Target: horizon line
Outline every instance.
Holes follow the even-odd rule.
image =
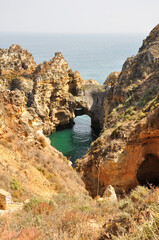
[[[102,34],[100,35],[109,34],[149,34],[145,32],[34,32],[30,31],[29,33],[29,31],[25,32],[17,31],[0,31],[0,33],[9,34],[51,34],[49,35],[54,34],[66,34],[71,35],[69,34],[76,35],[81,34],[86,35],[91,34],[89,35],[93,34],[91,35],[96,34]]]

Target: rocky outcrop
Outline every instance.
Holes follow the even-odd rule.
[[[12,193],[13,198],[24,199],[34,196],[41,196],[47,199],[51,199],[52,195],[59,191],[77,193],[77,189],[80,189],[79,193],[86,193],[82,182],[70,166],[68,161],[64,156],[51,146],[49,139],[44,136],[42,130],[42,122],[36,113],[35,109],[26,107],[26,101],[27,99],[23,91],[17,90],[13,91],[5,90],[0,90],[0,182],[1,188],[2,188]]]
[[[11,194],[8,192],[2,189],[0,189],[0,209],[4,209],[2,210],[6,209],[4,210],[8,209],[9,205],[10,207],[11,201]]]
[[[100,131],[103,127],[104,123],[104,117],[105,113],[104,108],[104,102],[106,97],[107,91],[104,86],[101,86],[96,84],[92,85],[88,83],[88,85],[86,80],[86,82],[85,84],[81,86],[80,90],[78,92],[78,100],[77,98],[78,106],[77,104],[78,107],[83,109],[82,114],[86,114],[90,116],[91,118],[91,124],[94,130]],[[80,115],[77,110],[76,112],[76,115]]]
[[[24,92],[27,99],[27,106],[33,108],[43,123],[43,130],[46,135],[48,135],[57,129],[72,126],[74,123],[74,119],[77,114],[76,108],[82,108],[82,114],[88,114],[92,119],[92,126],[97,129],[101,129],[103,125],[103,114],[99,118],[98,109],[101,104],[103,96],[103,88],[94,80],[82,80],[78,71],[73,72],[69,67],[68,64],[60,52],[55,53],[55,56],[50,61],[46,61],[37,66],[31,54],[27,50],[23,50],[19,45],[13,45],[7,50],[0,49],[1,54],[0,65],[1,70],[0,73],[0,79],[1,89],[9,89],[13,92],[16,88]]]
[[[1,96],[2,110],[5,114],[1,116],[1,123],[2,153],[8,154],[8,160],[12,154],[16,154],[16,159],[31,159],[32,163],[29,172],[37,173],[32,167],[39,168],[38,161],[42,162],[44,168],[49,172],[49,168],[56,176],[60,170],[60,176],[63,176],[60,169],[56,171],[53,165],[55,161],[54,157],[63,164],[67,165],[62,157],[56,150],[51,147],[43,134],[48,135],[56,129],[72,125],[74,117],[83,114],[88,114],[92,120],[92,126],[97,129],[102,129],[100,136],[91,146],[87,154],[81,159],[77,161],[76,167],[85,183],[87,188],[92,196],[103,195],[107,186],[111,185],[115,188],[116,192],[127,191],[139,184],[151,183],[155,184],[159,183],[158,161],[159,157],[158,148],[159,128],[158,124],[159,114],[159,56],[159,24],[150,34],[144,42],[137,55],[129,58],[125,62],[120,73],[112,72],[102,87],[92,80],[85,81],[81,78],[79,72],[74,72],[69,68],[68,64],[64,59],[61,53],[56,53],[54,58],[37,66],[28,52],[23,50],[18,46],[13,45],[11,55],[16,56],[12,59],[13,63],[8,65],[4,60],[4,54],[0,73],[1,89]],[[53,190],[48,181],[45,186],[45,178],[41,179],[41,186],[44,186],[47,193]],[[22,63],[12,64],[19,59],[23,59],[22,56],[26,56],[27,68]],[[3,142],[3,138],[6,142],[11,142],[12,153],[8,152],[9,151]],[[18,170],[23,167],[21,165],[14,171],[13,176]],[[9,50],[1,50],[10,56]],[[11,140],[14,132],[14,144]],[[67,182],[64,176],[62,183]],[[20,147],[24,144],[24,149]],[[37,157],[38,153],[42,156]],[[38,184],[34,178],[35,184]],[[7,163],[9,165],[9,159]]]
[[[0,49],[0,71],[2,75],[8,72],[8,73],[12,71],[16,71],[18,72],[27,70],[28,72],[29,70],[31,71],[35,70],[36,66],[36,64],[32,56],[27,50],[23,50],[20,45],[14,45],[14,44],[8,49]]]
[[[115,87],[113,86],[117,85],[118,81],[118,79],[120,72],[113,72],[109,74],[103,85],[108,86]]]
[[[82,109],[82,114],[87,114],[91,117],[92,121],[92,126],[98,130],[102,128],[103,124],[103,118],[102,114],[99,118],[98,110],[101,106],[103,95],[105,89],[98,84],[95,80],[88,80],[86,81],[82,79],[78,71],[73,72],[69,67],[68,64],[63,57],[61,53],[55,53],[55,57],[49,61],[39,65],[33,74],[34,78],[34,84],[33,89],[28,101],[30,105],[35,109],[37,114],[42,120],[44,124],[43,130],[45,134],[49,135],[52,132],[57,128],[64,128],[70,126],[74,124],[73,120],[79,113],[77,109],[80,108]]]
[[[80,189],[85,194],[82,182],[76,175],[70,167],[67,159],[50,145],[49,140],[42,134],[48,135],[59,127],[65,127],[73,124],[73,120],[75,116],[75,112],[78,107],[82,108],[84,113],[88,114],[93,118],[95,115],[96,108],[100,105],[100,101],[94,105],[94,95],[102,95],[105,90],[96,83],[95,80],[87,81],[81,79],[79,72],[74,72],[69,68],[68,64],[64,59],[61,53],[55,53],[55,57],[48,62],[45,62],[37,66],[31,54],[17,45],[13,45],[7,50],[1,49],[0,74],[0,147],[1,161],[0,176],[2,176],[0,181],[1,187],[11,192],[13,196],[18,195],[18,198],[34,195],[44,196],[49,199],[52,194],[59,190],[74,192],[75,189]],[[18,189],[11,188],[12,180]],[[85,94],[86,85],[88,89],[87,94]]]
[[[38,115],[42,120],[44,124],[43,131],[44,129],[45,134],[49,134],[55,130],[57,126],[63,127],[68,126],[73,124],[73,120],[75,116],[74,111],[76,107],[76,101],[74,95],[76,95],[76,91],[78,86],[82,81],[79,73],[77,72],[74,73],[68,66],[68,63],[64,59],[61,53],[56,53],[54,58],[48,62],[43,62],[45,63],[39,65],[33,74],[34,84],[30,102],[30,106],[32,106],[36,111]]]
[[[0,87],[3,88],[5,87],[10,88],[10,86],[12,82],[12,80],[17,79],[21,82],[24,80],[22,79],[28,79],[29,81],[29,74],[33,72],[37,66],[33,58],[32,54],[30,54],[27,50],[23,50],[20,45],[14,45],[14,44],[8,49],[0,49]]]
[[[109,201],[113,202],[117,201],[117,197],[114,189],[110,184],[106,189],[103,195],[103,199],[109,200]]]
[[[108,78],[105,84],[107,91],[104,100],[104,107],[105,115],[103,132],[99,138],[94,142],[86,155],[76,163],[77,169],[81,174],[82,178],[86,184],[87,188],[93,197],[94,197],[98,194],[102,195],[108,185],[112,185],[116,190],[117,192],[126,191],[134,187],[138,184],[159,184],[159,177],[158,164],[159,156],[158,149],[159,127],[158,123],[159,117],[159,53],[159,25],[157,25],[144,42],[137,55],[127,59],[123,66],[121,73],[117,75],[111,74]]]

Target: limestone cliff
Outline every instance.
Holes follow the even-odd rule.
[[[0,49],[0,135],[0,146],[1,158],[0,163],[1,167],[0,174],[0,181],[1,187],[12,192],[13,196],[23,198],[34,195],[40,195],[47,198],[51,197],[53,193],[60,191],[68,191],[73,193],[77,188],[81,192],[86,193],[82,182],[77,176],[75,172],[70,168],[69,163],[65,157],[50,145],[49,141],[43,134],[47,135],[54,131],[59,127],[65,127],[73,124],[74,117],[80,113],[75,110],[80,107],[84,111],[94,115],[98,104],[95,104],[92,112],[93,98],[94,90],[99,95],[100,88],[97,83],[93,80],[86,81],[81,79],[79,72],[74,72],[69,68],[68,64],[64,59],[61,53],[56,53],[54,58],[37,66],[32,56],[27,50],[23,50],[19,45],[12,45],[8,50]],[[89,93],[87,98],[84,93],[87,85]],[[86,102],[91,98],[91,101]]]
[[[36,66],[36,64],[32,56],[27,50],[23,50],[20,45],[14,45],[14,44],[8,49],[0,49],[0,70],[1,74],[4,74],[8,72],[12,72],[16,71],[17,73],[24,72],[26,71],[24,70],[30,71],[34,70]]]
[[[103,127],[103,117],[98,118],[97,110],[100,105],[100,101],[94,101],[94,95],[99,95],[102,90],[95,80],[88,80],[86,81],[82,79],[78,71],[73,72],[69,67],[68,64],[60,52],[55,53],[55,55],[50,61],[46,61],[37,66],[31,54],[27,50],[23,50],[19,45],[13,45],[8,49],[0,49],[0,80],[1,88],[13,90],[18,89],[24,91],[27,98],[27,107],[33,107],[43,123],[43,130],[46,135],[48,135],[56,130],[56,128],[64,128],[73,125],[73,120],[76,115],[76,108],[82,108],[83,112],[92,116],[92,127],[99,129]],[[95,97],[100,99],[100,95]]]
[[[92,124],[95,128],[99,128],[103,126],[100,122],[98,118],[97,110],[100,105],[100,102],[95,103],[96,100],[94,96],[95,94],[98,99],[102,98],[96,95],[102,94],[102,90],[100,86],[95,81],[91,80],[86,81],[82,79],[78,71],[73,72],[69,67],[67,63],[61,53],[55,53],[55,57],[48,62],[45,61],[43,64],[38,65],[38,66],[33,74],[33,80],[34,84],[32,92],[28,99],[28,105],[33,107],[38,115],[42,120],[44,124],[43,129],[44,132],[47,136],[57,128],[63,128],[68,127],[73,125],[73,119],[80,113],[75,109],[81,108],[83,112],[91,116],[92,118]]]
[[[127,191],[139,183],[143,184],[148,182],[155,184],[159,182],[158,161],[159,157],[158,146],[159,128],[158,124],[159,104],[159,98],[158,94],[159,90],[159,25],[157,25],[143,43],[137,55],[127,59],[123,65],[121,72],[114,72],[109,75],[103,86],[98,85],[94,80],[83,80],[80,76],[79,72],[71,70],[61,53],[56,53],[54,58],[37,66],[31,54],[24,50],[19,46],[13,45],[7,50],[0,50],[1,55],[0,62],[1,116],[1,144],[3,160],[2,175],[6,172],[11,161],[12,170],[15,163],[15,171],[10,170],[7,174],[18,176],[18,172],[26,167],[21,165],[22,159],[29,163],[29,168],[36,174],[42,173],[40,187],[34,178],[33,180],[36,187],[32,192],[38,192],[41,186],[45,186],[42,191],[50,192],[54,191],[56,179],[64,179],[59,181],[65,186],[65,182],[73,176],[69,169],[68,172],[69,177],[62,173],[63,168],[68,169],[67,161],[63,159],[63,156],[50,146],[42,132],[47,135],[59,128],[72,125],[74,117],[83,114],[88,114],[92,120],[92,126],[97,129],[103,129],[99,138],[94,142],[86,155],[75,164],[92,196],[102,195],[105,189],[108,185],[112,185],[117,190],[121,191],[122,189]],[[26,172],[22,171],[22,176],[21,180],[24,184],[24,189],[27,189],[27,185],[31,183],[32,179],[28,177]],[[50,175],[50,169],[55,177],[51,186],[46,177]],[[72,189],[78,187],[78,179]],[[55,163],[60,162],[56,170],[54,166]],[[16,165],[17,158],[20,165]]]
[[[159,119],[159,25],[157,25],[143,43],[137,55],[129,58],[124,62],[121,73],[112,73],[108,78],[105,83],[106,92],[104,100],[104,110],[105,112],[104,127],[100,137],[94,142],[86,155],[76,163],[77,168],[86,184],[87,188],[93,196],[102,195],[107,185],[111,185],[115,187],[115,189],[121,191],[122,189],[127,191],[135,186],[139,183],[144,184],[150,183],[155,184],[159,184],[159,144],[158,140],[159,136],[159,127],[158,123]]]
[[[30,105],[34,108],[41,119],[43,120],[44,124],[43,131],[44,129],[45,134],[49,134],[55,130],[57,126],[62,127],[70,126],[73,124],[73,120],[75,116],[74,111],[76,107],[76,101],[75,97],[78,85],[81,84],[82,80],[78,71],[74,72],[68,67],[68,63],[64,59],[61,53],[56,53],[54,58],[48,62],[43,63],[38,66],[34,73],[34,84],[31,101]]]
[[[0,87],[2,88],[7,87],[9,88],[13,80],[15,79],[19,80],[20,83],[22,80],[27,78],[28,82],[28,83],[25,80],[25,84],[24,85],[28,84],[30,79],[29,78],[29,74],[33,72],[37,66],[33,58],[32,54],[30,54],[27,50],[23,50],[20,45],[14,45],[14,44],[8,49],[0,49]],[[25,88],[27,86],[24,86],[24,87]]]
[[[81,192],[85,194],[85,190],[81,181],[70,166],[68,161],[64,156],[51,146],[49,140],[42,134],[42,122],[33,108],[26,108],[26,99],[24,92],[17,90],[13,91],[5,90],[0,90],[0,187],[12,193],[13,197],[16,198],[26,199],[27,197],[31,197],[35,195],[44,197],[49,200],[52,196],[52,195],[60,191],[65,192],[69,191],[70,193],[77,194]],[[78,188],[80,192],[76,192]]]

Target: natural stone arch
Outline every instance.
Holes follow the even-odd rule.
[[[78,117],[76,116],[88,115],[91,119],[91,126],[94,130],[98,130],[99,133],[101,129],[100,128],[100,122],[99,124],[98,120],[96,124],[94,124],[95,116],[94,112],[88,107],[86,103],[82,101],[78,101],[77,103],[76,101],[76,105],[74,109],[74,118]]]
[[[92,120],[92,114],[93,116],[92,112],[87,109],[88,108],[82,107],[76,107],[76,109],[74,111],[75,117],[84,115],[88,115]]]

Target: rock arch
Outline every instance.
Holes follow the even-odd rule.
[[[86,101],[84,102],[82,98],[82,101],[79,101],[76,106],[74,110],[74,118],[78,116],[87,115],[91,118],[91,126],[95,131],[100,132],[101,128],[102,129],[100,121],[100,116],[97,111],[99,110],[96,108],[92,108],[88,106]]]

